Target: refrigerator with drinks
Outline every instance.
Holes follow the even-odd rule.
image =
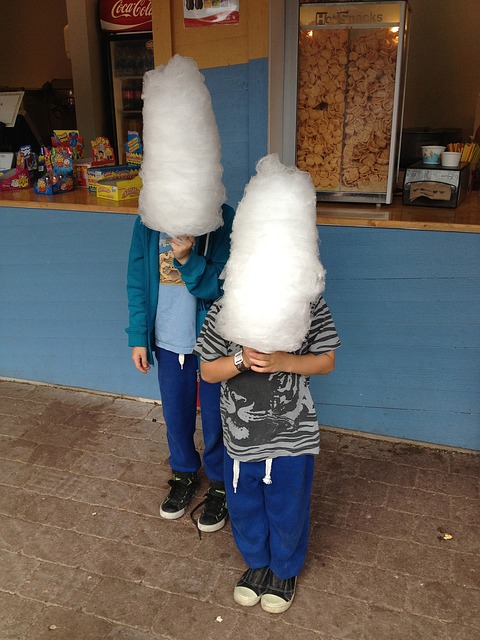
[[[100,24],[102,31],[109,86],[109,104],[112,123],[113,144],[116,152],[117,162],[122,165],[125,161],[125,145],[129,131],[137,131],[142,137],[142,95],[143,77],[145,72],[154,68],[154,59],[150,0],[141,0],[125,2],[118,0],[100,0],[99,7]]]

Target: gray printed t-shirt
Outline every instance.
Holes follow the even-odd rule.
[[[318,422],[309,386],[309,378],[302,375],[286,373],[265,374],[247,371],[222,383],[221,404],[224,443],[230,456],[241,461],[256,461],[283,456],[293,456],[318,453],[320,440]],[[312,322],[308,333],[297,354],[313,353],[319,355],[340,347],[340,342],[330,312],[322,296],[312,306]],[[194,350],[204,361],[212,361],[222,356],[233,355],[241,346],[223,339],[216,330],[216,319],[221,303],[221,298],[210,309]]]

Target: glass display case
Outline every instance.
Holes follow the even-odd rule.
[[[299,2],[298,39],[296,153],[296,163],[299,168],[309,172],[316,187],[318,200],[390,203],[393,197],[403,102],[404,77],[406,52],[407,2]]]

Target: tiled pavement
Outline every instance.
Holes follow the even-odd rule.
[[[291,609],[279,616],[268,615],[257,606],[248,609],[237,606],[232,599],[233,586],[244,568],[228,526],[220,532],[198,536],[190,518],[165,522],[157,513],[169,474],[161,406],[141,401],[18,382],[0,380],[0,640],[107,640],[200,639],[325,640],[478,640],[480,636],[480,455],[377,439],[323,428],[321,454],[317,459],[309,555]]]

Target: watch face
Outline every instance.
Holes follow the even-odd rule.
[[[237,366],[243,363],[243,351],[239,351],[234,354],[234,364]]]

